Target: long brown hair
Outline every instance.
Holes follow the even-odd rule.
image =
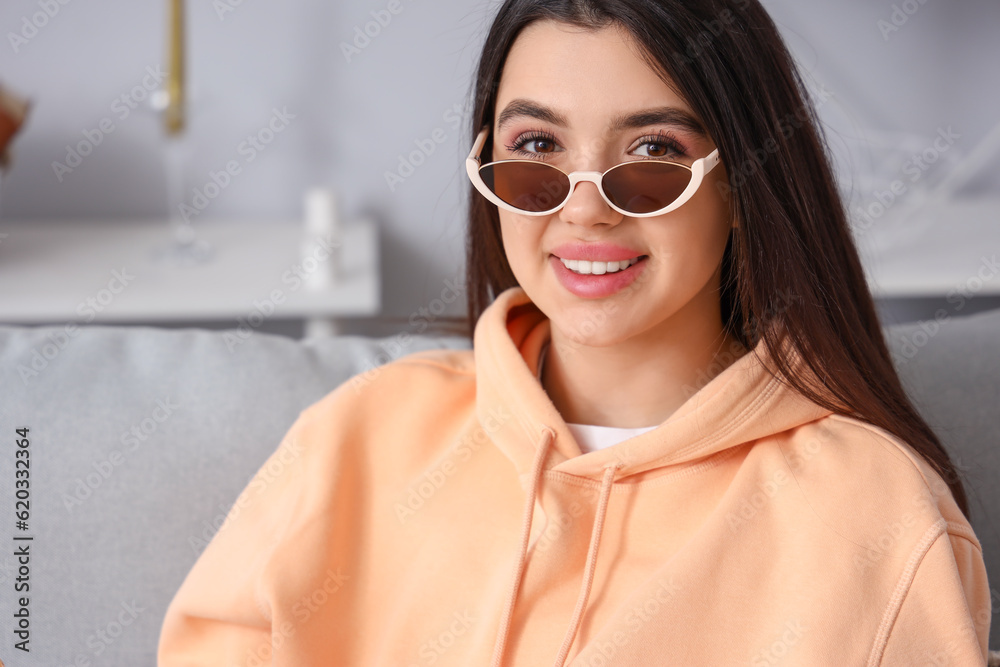
[[[723,255],[720,300],[724,325],[746,348],[753,349],[761,339],[779,375],[797,391],[825,408],[860,419],[893,434],[923,456],[946,481],[959,507],[968,516],[968,505],[962,482],[942,443],[907,398],[892,363],[830,166],[829,150],[807,89],[771,18],[757,0],[507,0],[498,11],[487,37],[478,66],[470,138],[493,119],[497,89],[506,57],[519,32],[533,21],[549,19],[592,30],[614,25],[624,29],[643,48],[649,64],[673,83],[701,119],[718,148],[730,180],[723,190],[738,224]],[[468,332],[471,338],[480,315],[499,293],[518,284],[505,257],[497,209],[471,187],[467,244]],[[801,356],[806,373],[793,372],[792,363],[781,351],[784,336]],[[487,142],[482,154],[490,155],[491,142]]]

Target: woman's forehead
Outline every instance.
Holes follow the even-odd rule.
[[[687,102],[653,69],[631,37],[617,26],[595,29],[587,29],[548,20],[534,22],[521,31],[511,48],[503,68],[497,94],[496,119],[510,119],[511,115],[532,105],[552,111],[551,123],[571,125],[589,119],[604,118],[609,125],[627,115],[655,109],[673,108],[695,118]]]

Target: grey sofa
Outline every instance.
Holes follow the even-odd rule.
[[[154,666],[158,633],[167,604],[241,489],[276,446],[300,411],[352,376],[402,354],[435,347],[468,348],[466,338],[417,336],[400,348],[399,339],[350,336],[304,342],[258,332],[245,341],[223,332],[97,326],[66,335],[62,327],[0,327],[0,527],[0,657],[9,667],[89,665]],[[982,543],[994,592],[994,610],[1000,610],[1000,465],[1000,310],[941,323],[937,330],[912,324],[887,331],[907,388],[965,472],[973,507],[973,525]],[[11,546],[14,535],[30,535],[30,654],[12,650],[16,565]],[[27,532],[15,529],[14,502],[16,429],[27,427],[30,459],[30,514]],[[991,647],[1000,648],[1000,625],[994,616]]]

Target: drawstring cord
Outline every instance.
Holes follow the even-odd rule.
[[[521,540],[519,556],[501,619],[501,624],[494,650],[494,655],[490,667],[501,667],[512,618],[513,607],[520,585],[526,559],[527,546],[536,495],[536,489],[546,454],[554,436],[553,432],[549,429],[545,429],[542,442],[538,448],[533,466],[531,486],[522,519]]]
[[[622,466],[621,462],[606,466],[601,488],[600,497],[590,540],[585,568],[585,572],[575,610],[570,624],[555,662],[555,667],[562,667],[577,633],[589,597],[595,570],[598,550],[611,489],[617,470]]]
[[[521,539],[519,554],[501,618],[500,627],[494,649],[491,667],[501,667],[506,648],[515,603],[526,563],[527,547],[538,484],[546,455],[555,436],[551,429],[546,428],[533,464],[531,485],[522,518]],[[601,484],[599,500],[587,555],[584,575],[574,611],[555,662],[554,667],[563,667],[582,620],[593,582],[598,550],[611,491],[616,473],[622,466],[621,462],[607,465]]]

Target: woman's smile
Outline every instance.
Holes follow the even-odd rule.
[[[564,243],[554,248],[549,257],[551,267],[560,284],[567,290],[578,297],[591,299],[611,296],[632,284],[645,268],[649,256],[624,246],[604,242],[600,243]]]

